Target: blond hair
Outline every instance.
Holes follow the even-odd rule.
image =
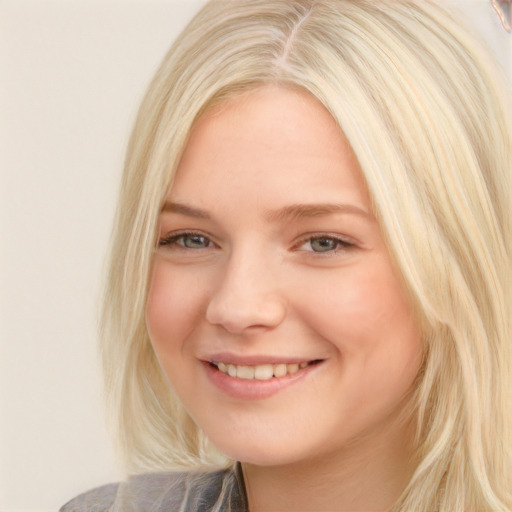
[[[418,419],[416,471],[393,510],[413,511],[512,510],[512,476],[510,390],[512,199],[511,195],[512,129],[506,114],[505,95],[488,56],[471,34],[434,0],[288,0],[212,1],[197,14],[166,55],[144,98],[129,144],[114,230],[110,268],[104,305],[102,352],[109,410],[113,415],[128,472],[211,465],[219,462],[219,457],[183,409],[160,370],[146,331],[145,308],[159,212],[194,123],[205,111],[241,93],[268,83],[306,90],[326,107],[343,131],[357,156],[391,254],[424,327],[425,359],[414,397],[414,413]]]

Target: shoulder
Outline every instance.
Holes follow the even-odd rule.
[[[203,472],[157,473],[138,475],[118,484],[111,484],[94,489],[78,496],[63,506],[59,512],[162,512],[172,510],[186,510],[190,512],[207,512],[211,510],[217,510],[237,512],[246,512],[247,508],[244,487],[240,471],[235,468],[221,471]]]
[[[105,512],[109,510],[114,503],[119,485],[114,483],[102,486],[91,490],[76,497],[61,507],[59,512]]]

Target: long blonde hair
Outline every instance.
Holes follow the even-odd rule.
[[[159,212],[195,121],[208,109],[252,88],[271,83],[308,91],[329,110],[350,142],[360,165],[389,248],[424,327],[425,359],[414,398],[414,413],[418,419],[416,472],[393,510],[412,511],[512,510],[511,402],[510,393],[512,198],[511,190],[512,128],[506,114],[505,95],[489,57],[470,33],[434,0],[212,0],[196,15],[165,57],[144,98],[129,144],[115,225],[103,316],[102,349],[108,409],[112,414],[128,472],[204,466],[219,463],[219,456],[183,409],[159,368],[146,331],[145,307]]]

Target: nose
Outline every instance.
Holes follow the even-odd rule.
[[[210,297],[206,312],[206,319],[210,324],[220,326],[230,333],[241,334],[260,329],[271,329],[276,327],[284,320],[286,313],[286,300],[283,292],[279,290],[279,281],[268,262],[261,258],[257,258],[253,255],[249,258],[233,258],[228,262],[217,286]]]

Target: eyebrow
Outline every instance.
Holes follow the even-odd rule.
[[[266,216],[269,220],[279,222],[290,221],[308,218],[320,217],[335,214],[354,214],[363,216],[373,220],[373,216],[369,212],[362,208],[351,204],[325,203],[319,203],[317,204],[292,204],[281,209],[268,211]]]
[[[173,213],[184,215],[190,217],[204,219],[210,219],[211,217],[209,213],[205,210],[193,207],[180,203],[166,201],[162,208],[162,212]]]
[[[265,217],[270,221],[275,222],[281,222],[298,220],[306,218],[312,218],[325,216],[335,214],[356,214],[367,218],[373,221],[373,215],[364,209],[355,205],[349,204],[325,203],[320,203],[316,204],[294,204],[275,210],[269,210],[265,213]],[[162,212],[171,213],[175,213],[190,217],[210,220],[211,216],[208,211],[181,203],[166,201],[163,206]]]

